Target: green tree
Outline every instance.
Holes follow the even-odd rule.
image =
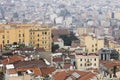
[[[21,48],[24,48],[25,46],[25,44],[19,44],[20,49]]]
[[[60,38],[62,38],[64,42],[64,45],[69,46],[71,46],[72,41],[74,40],[78,40],[76,36],[73,35],[75,34],[72,34],[68,35],[61,35]]]
[[[57,44],[52,43],[52,52],[55,52],[58,48],[59,50],[59,45]]]

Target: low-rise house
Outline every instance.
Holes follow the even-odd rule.
[[[114,78],[120,78],[120,75],[117,73],[120,73],[120,60],[115,60],[111,59],[113,60],[100,60],[100,66],[101,74],[102,74],[106,77],[113,79]]]
[[[55,68],[54,67],[50,67],[50,65],[48,65],[44,59],[39,59],[41,60],[37,60],[25,61],[19,61],[8,64],[5,65],[5,80],[16,80],[14,79],[21,80],[32,80],[36,78],[36,77],[40,80],[42,80],[51,74],[55,71]]]

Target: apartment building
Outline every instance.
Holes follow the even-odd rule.
[[[44,48],[46,51],[51,51],[51,44],[52,40],[51,35],[51,29],[47,27],[42,27],[42,28],[38,26],[38,27],[35,28],[30,30],[30,42],[33,46],[40,47]]]
[[[82,54],[76,54],[75,56],[75,60],[77,69],[83,69],[96,68],[98,69],[99,67],[99,56],[97,54],[93,53],[88,54],[84,53],[80,53]]]
[[[16,42],[20,44],[24,44],[27,45],[31,44],[31,45],[36,47],[45,48],[46,51],[51,51],[51,41],[52,43],[51,34],[51,29],[47,27],[49,26],[45,25],[30,25],[32,26],[28,25],[22,25],[24,24],[20,25],[16,24],[13,28],[13,26],[8,26],[0,30],[0,45],[1,43],[3,48],[6,44],[14,44],[12,43]]]
[[[82,36],[81,34],[80,41],[81,41],[80,44],[82,46],[86,46],[86,49],[88,53],[97,53],[99,49],[100,49],[104,47],[104,38],[102,37],[98,37],[93,34],[83,34]]]

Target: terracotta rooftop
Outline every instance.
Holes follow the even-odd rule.
[[[93,72],[88,72],[75,70],[70,70],[68,71],[63,71],[55,73],[55,75],[53,75],[53,79],[56,80],[65,80],[70,77],[71,78],[73,79],[71,80],[90,80],[90,78],[92,78],[96,76],[96,74],[91,73]],[[71,74],[75,73],[79,75],[78,78],[77,78]]]
[[[110,61],[106,60],[108,61],[102,60],[100,60],[100,63],[105,66],[105,67],[109,69],[115,66],[120,66],[120,60],[110,60],[112,61],[108,60]]]
[[[48,76],[46,75],[50,74],[56,70],[54,67],[44,67],[40,68],[40,69],[43,77]]]
[[[11,74],[16,74],[18,72],[14,69],[10,69],[6,71],[8,72],[6,73]]]
[[[6,65],[7,64],[13,63],[19,61],[23,61],[25,57],[21,56],[11,56],[7,58],[2,60],[2,64]]]
[[[24,67],[26,68],[21,67],[16,69],[18,70],[16,71],[22,71],[20,72],[24,71],[31,70],[33,71],[35,76],[39,75],[43,75],[42,74],[39,68],[37,67]]]
[[[67,63],[65,64],[64,65],[64,69],[67,69],[71,67],[73,65],[68,63]]]

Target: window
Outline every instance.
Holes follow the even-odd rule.
[[[94,45],[91,46],[94,47]]]
[[[4,39],[5,37],[3,34],[2,38]]]
[[[39,39],[38,40],[39,42]]]
[[[94,49],[92,49],[92,52],[94,52]]]
[[[39,44],[37,44],[37,47],[39,47]]]
[[[45,43],[46,45],[46,40]]]
[[[21,37],[21,34],[19,34],[19,37]]]
[[[23,42],[24,44],[24,39]]]
[[[97,44],[94,45],[97,46]]]
[[[24,33],[23,36],[24,38]]]
[[[19,43],[21,43],[21,39],[19,39]]]
[[[94,49],[97,51],[97,48]]]
[[[39,33],[38,36],[39,38]]]
[[[9,40],[7,40],[8,45],[9,44]]]
[[[96,61],[96,58],[93,60]]]
[[[44,34],[44,32],[41,33]]]
[[[5,43],[3,39],[2,43],[4,44]]]
[[[82,64],[79,65],[82,66]]]
[[[89,59],[86,60],[89,62]]]
[[[86,59],[85,60],[86,62]]]
[[[47,32],[45,32],[45,35],[47,35]]]
[[[82,61],[82,59],[79,60]]]
[[[94,63],[94,66],[96,66],[96,63]]]
[[[86,66],[86,62],[84,65]]]
[[[92,61],[92,59],[89,60]]]

